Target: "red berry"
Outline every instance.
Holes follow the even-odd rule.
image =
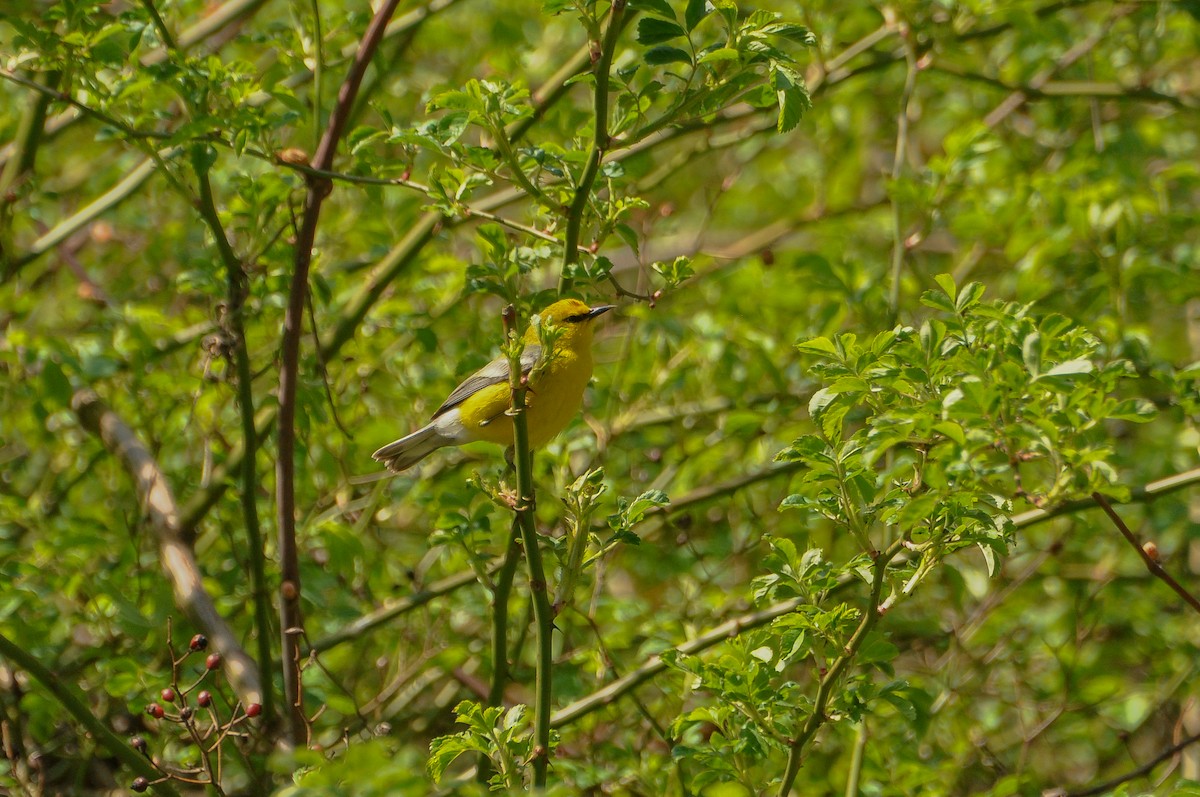
[[[202,651],[208,647],[208,639],[202,634],[197,634],[190,639],[189,648],[192,652]]]
[[[246,708],[246,715],[251,718],[258,717],[262,712],[262,706],[258,703],[251,703]]]
[[[138,777],[131,783],[131,789],[135,792],[141,793],[146,791],[150,786],[148,779],[144,777]]]
[[[147,744],[144,738],[140,736],[133,736],[130,741],[131,746],[136,750],[144,753],[147,748]]]
[[[215,670],[219,668],[221,664],[221,656],[217,653],[211,653],[206,659],[205,667],[209,670]]]
[[[197,700],[199,706],[204,707],[210,706],[212,702],[212,696],[210,692],[205,690],[198,693]]]
[[[180,709],[180,716],[183,721],[187,721],[191,719],[194,713],[192,708],[186,706]]]
[[[164,717],[165,713],[164,709],[158,703],[152,703],[147,706],[146,711],[147,714],[157,719],[161,719]]]
[[[175,690],[169,687],[163,689],[160,694],[162,701],[170,703],[174,702],[177,696]]]

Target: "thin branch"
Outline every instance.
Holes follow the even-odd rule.
[[[507,544],[492,591],[492,627],[491,631],[492,665],[491,683],[486,698],[486,706],[500,706],[504,704],[504,695],[509,677],[508,633],[509,603],[516,571],[521,559],[521,526],[518,518],[514,517]],[[487,783],[492,771],[490,757],[484,754],[478,758],[476,782]]]
[[[826,712],[833,686],[854,661],[861,646],[881,615],[880,600],[888,563],[899,553],[903,545],[903,540],[899,540],[886,550],[875,555],[870,596],[858,626],[842,653],[827,670],[820,680],[813,707],[799,734],[791,743],[784,774],[778,792],[779,797],[788,795],[801,765],[804,749],[828,719]]]
[[[43,139],[43,130],[47,110],[52,98],[43,93],[35,92],[30,94],[21,116],[15,138],[12,145],[13,149],[12,156],[5,162],[0,174],[0,207],[8,203],[7,194],[22,176],[32,171],[35,164],[37,151]],[[47,74],[45,79],[49,88],[56,90],[62,72],[55,71]]]
[[[1151,574],[1160,579],[1166,584],[1190,606],[1200,614],[1200,600],[1183,586],[1161,566],[1157,558],[1150,553],[1138,540],[1106,498],[1098,492],[1094,492],[1091,497],[1103,509],[1110,519],[1130,545],[1135,549]]]
[[[1035,74],[1028,83],[1028,88],[1036,91],[1040,90],[1055,76],[1072,65],[1089,52],[1103,39],[1112,23],[1121,17],[1126,16],[1135,9],[1131,6],[1117,8],[1100,28],[1088,36],[1082,39],[1060,56],[1054,63]],[[991,111],[983,120],[984,127],[993,128],[1026,103],[1030,96],[1023,88],[1015,91]]]
[[[513,459],[516,473],[517,493],[514,511],[525,555],[536,631],[536,649],[533,747],[531,757],[534,773],[534,788],[545,788],[551,752],[550,745],[552,686],[552,649],[554,618],[547,591],[547,585],[535,515],[536,502],[526,406],[527,386],[521,366],[520,332],[516,328],[516,310],[510,305],[504,310],[505,337],[511,348],[509,355],[511,399],[510,414],[513,426]]]
[[[1123,775],[1091,787],[1082,790],[1065,792],[1065,797],[1092,797],[1113,792],[1122,784],[1147,776],[1159,765],[1175,756],[1188,747],[1200,741],[1200,734],[1196,734],[1185,739],[1165,750],[1145,764]]]
[[[503,560],[499,568],[493,591],[492,643],[493,669],[491,684],[487,700],[488,706],[498,706],[503,704],[504,691],[508,681],[508,652],[507,647],[508,605],[516,570],[520,560],[521,528],[514,518]]]
[[[7,637],[0,633],[0,654],[28,673],[54,696],[55,700],[85,728],[89,734],[123,764],[149,780],[156,793],[173,797],[179,797],[178,792],[166,782],[160,781],[162,774],[147,758],[133,749],[89,709],[86,697],[77,686],[64,681],[36,658]]]
[[[475,571],[466,571],[439,580],[358,619],[330,635],[312,642],[311,647],[312,652],[322,653],[346,642],[360,638],[375,629],[408,612],[425,605],[437,598],[455,591],[464,586],[479,583]],[[489,573],[499,569],[499,561],[489,566]]]
[[[261,703],[263,698],[260,676],[256,663],[242,648],[232,630],[220,615],[205,588],[200,570],[191,547],[185,543],[180,533],[178,506],[163,472],[144,444],[130,427],[91,390],[81,390],[72,397],[72,407],[84,428],[96,435],[111,454],[119,459],[132,478],[144,510],[157,537],[163,566],[172,585],[177,605],[189,614],[211,639],[215,649],[220,652],[230,683],[244,704]]]
[[[172,137],[169,132],[139,130],[118,119],[93,108],[77,100],[68,94],[51,87],[26,78],[19,74],[6,70],[0,70],[0,77],[13,83],[46,95],[53,100],[67,104],[83,114],[119,130],[131,139],[166,139]]]
[[[1196,468],[1156,480],[1130,490],[1130,504],[1148,503],[1161,496],[1200,484],[1200,468]],[[1089,498],[1064,503],[1052,508],[1038,508],[1014,515],[1011,520],[1016,528],[1029,528],[1062,516],[1094,508],[1097,504]]]
[[[854,747],[852,751],[849,774],[845,791],[845,797],[858,797],[862,770],[868,738],[866,719],[864,716],[857,724]]]
[[[265,548],[257,508],[258,475],[256,471],[257,433],[255,426],[251,365],[245,331],[244,314],[247,292],[247,277],[241,260],[233,250],[220,219],[214,200],[203,148],[199,146],[192,156],[199,188],[197,208],[213,236],[226,271],[228,303],[226,315],[236,371],[237,400],[242,426],[242,446],[240,499],[248,549],[257,640],[257,656],[260,673],[273,672],[270,640],[270,597],[265,575]],[[272,722],[274,717],[274,693],[269,680],[265,681],[261,703],[264,714]]]
[[[560,292],[568,290],[572,282],[569,273],[570,269],[578,260],[583,216],[591,196],[591,192],[605,154],[610,147],[610,137],[608,131],[608,99],[610,70],[617,42],[622,29],[627,0],[612,0],[608,24],[598,52],[594,71],[595,77],[593,119],[594,136],[590,147],[586,166],[575,189],[575,195],[567,213],[563,258],[559,286]]]
[[[139,0],[142,6],[150,17],[162,43],[167,51],[177,50],[177,46],[174,38],[170,32],[152,0]]]
[[[900,284],[906,249],[905,235],[902,225],[901,205],[896,195],[898,190],[896,185],[903,173],[905,162],[908,156],[909,118],[909,106],[914,93],[918,71],[917,56],[914,48],[908,38],[912,33],[904,28],[900,33],[907,66],[905,81],[900,100],[900,106],[897,115],[897,130],[895,142],[894,160],[891,172],[891,196],[893,239],[893,248],[891,268],[891,283],[889,293],[889,306],[894,320],[899,311]]]
[[[68,218],[60,222],[37,239],[20,257],[13,260],[4,278],[10,278],[24,266],[53,249],[100,216],[134,194],[156,171],[157,166],[153,159],[147,158],[135,167],[116,185]]]
[[[319,147],[320,143],[319,137],[321,128],[321,103],[323,95],[324,55],[323,35],[319,4],[319,0],[310,0],[314,31],[313,38],[315,52],[312,71],[313,87],[312,111],[313,143],[314,147]]]
[[[300,342],[303,331],[303,314],[308,288],[309,273],[321,207],[331,188],[329,181],[310,178],[295,249],[295,259],[284,320],[279,388],[279,421],[276,492],[281,582],[281,629],[284,670],[284,691],[289,710],[287,715],[289,736],[294,746],[305,743],[306,731],[302,686],[297,665],[299,648],[298,631],[304,628],[300,608],[301,585],[296,537],[295,499],[295,416]],[[312,163],[314,168],[324,170],[330,168],[363,77],[400,0],[387,0],[376,13],[364,34],[348,73],[338,92],[338,98]]]
[[[1039,100],[1068,97],[1144,102],[1161,102],[1183,110],[1195,110],[1196,106],[1188,102],[1182,97],[1166,93],[1144,86],[1125,86],[1114,82],[1054,80],[1049,80],[1036,87],[1032,84],[1012,84],[998,78],[970,71],[942,62],[933,62],[929,70],[958,79],[980,83],[1001,90],[1025,95],[1028,100]]]

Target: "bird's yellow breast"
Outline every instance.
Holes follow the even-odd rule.
[[[580,409],[584,392],[593,372],[590,350],[577,351],[557,349],[550,361],[530,384],[526,395],[527,423],[531,448],[542,446],[563,430]],[[511,418],[505,414],[512,402],[509,384],[498,384],[482,389],[464,401],[460,408],[460,418],[471,440],[481,440],[508,446],[513,445],[513,428]]]

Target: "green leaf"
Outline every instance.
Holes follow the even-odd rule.
[[[1075,359],[1059,364],[1041,375],[1036,375],[1034,381],[1044,383],[1048,382],[1057,386],[1065,386],[1073,383],[1076,377],[1094,372],[1094,365],[1089,359]]]
[[[662,65],[672,63],[692,63],[691,55],[687,52],[678,48],[663,45],[659,45],[651,48],[644,53],[643,59],[647,65]]]
[[[656,45],[677,38],[685,36],[685,30],[674,22],[656,17],[643,17],[638,21],[637,30],[637,41],[644,45]]]
[[[920,298],[921,303],[934,309],[949,313],[955,313],[955,307],[953,299],[944,293],[940,293],[936,291],[925,291]]]
[[[1094,370],[1094,365],[1091,360],[1085,359],[1074,359],[1060,364],[1047,371],[1045,376],[1057,376],[1090,373]]]
[[[796,127],[806,111],[811,105],[806,91],[798,87],[794,87],[778,93],[779,111],[776,128],[778,133],[784,133],[788,132]]]
[[[957,287],[952,275],[945,273],[934,276],[935,282],[939,285],[950,299],[952,303],[957,295]]]
[[[667,19],[673,20],[676,18],[675,13],[668,0],[630,0],[629,7],[635,10],[658,15]]]
[[[809,414],[815,420],[837,399],[837,393],[824,388],[815,392],[811,398],[808,407]]]
[[[816,38],[808,28],[801,25],[790,23],[778,22],[767,25],[762,28],[763,32],[772,35],[781,37],[808,47],[816,46]]]
[[[961,314],[978,304],[985,290],[984,286],[978,282],[972,282],[965,286],[959,294],[955,302],[955,308],[958,313]]]
[[[935,423],[934,430],[961,446],[966,444],[965,434],[962,426],[956,422],[950,421]]]
[[[52,360],[45,360],[42,364],[42,372],[41,376],[43,385],[46,392],[62,409],[69,406],[73,390],[70,382],[59,365]]]
[[[1042,361],[1042,338],[1040,333],[1036,332],[1032,332],[1026,336],[1022,342],[1022,358],[1026,368],[1032,376],[1036,378],[1040,374]]]
[[[1151,401],[1139,398],[1125,400],[1118,403],[1114,410],[1108,413],[1108,418],[1138,423],[1145,423],[1154,419],[1157,414],[1157,409]]]
[[[775,457],[775,462],[783,462],[806,461],[819,452],[827,452],[827,446],[825,442],[815,435],[805,435],[794,440],[792,444],[778,453]]]
[[[825,355],[835,357],[839,356],[837,348],[833,342],[827,337],[816,337],[796,344],[797,350],[804,354]]]
[[[707,52],[698,59],[698,63],[703,64],[708,63],[730,61],[737,61],[740,57],[740,53],[735,48],[723,47]]]
[[[685,25],[688,32],[692,32],[709,12],[707,8],[707,0],[688,0],[684,15]]]

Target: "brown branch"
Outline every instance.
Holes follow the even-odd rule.
[[[284,320],[279,389],[279,425],[276,492],[281,583],[281,627],[285,700],[289,709],[287,715],[289,736],[293,746],[303,745],[306,737],[306,719],[303,708],[302,685],[298,668],[299,634],[303,627],[300,605],[301,584],[296,539],[295,496],[295,415],[300,343],[312,255],[322,203],[333,187],[327,179],[309,177],[303,214],[295,248],[295,261]],[[387,0],[376,13],[364,34],[348,73],[339,90],[337,100],[312,163],[314,169],[329,170],[366,71],[400,0]]]
[[[243,704],[260,703],[263,695],[259,671],[255,662],[242,648],[236,636],[219,613],[204,587],[201,573],[192,549],[180,534],[179,509],[164,473],[145,445],[128,425],[91,390],[81,390],[72,397],[72,407],[84,428],[99,437],[105,448],[120,461],[131,477],[143,508],[157,537],[162,564],[171,583],[177,605],[189,615],[206,634],[220,653],[231,684]]]
[[[1055,76],[1072,65],[1089,52],[1103,39],[1112,23],[1118,19],[1129,14],[1135,9],[1131,6],[1117,8],[1101,28],[1078,42],[1057,59],[1054,63],[1035,74],[1028,83],[1028,88],[1038,92]],[[983,120],[984,127],[994,128],[1029,100],[1031,96],[1023,89],[1017,89],[991,111]]]
[[[1200,614],[1200,600],[1183,586],[1161,566],[1157,558],[1150,553],[1139,541],[1105,497],[1098,492],[1093,492],[1092,497],[1101,507],[1112,521],[1122,535],[1137,552],[1151,574],[1163,581],[1196,611]]]
[[[1049,80],[1036,87],[1031,84],[1012,84],[998,78],[934,61],[929,70],[959,79],[983,84],[997,89],[1026,95],[1028,100],[1041,100],[1065,97],[1072,98],[1107,99],[1119,101],[1150,102],[1161,102],[1182,110],[1195,110],[1195,106],[1179,96],[1169,94],[1144,86],[1126,86],[1113,82],[1058,80]]]
[[[1065,792],[1065,797],[1092,797],[1110,792],[1125,783],[1147,775],[1160,764],[1172,758],[1186,748],[1200,741],[1200,734],[1196,734],[1185,739],[1167,749],[1145,764],[1123,775],[1091,787],[1077,791]]]

